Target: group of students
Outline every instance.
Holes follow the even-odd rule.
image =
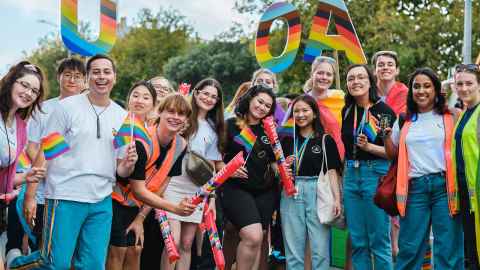
[[[319,55],[313,63],[302,93],[276,97],[280,87],[274,73],[265,68],[254,72],[251,81],[241,84],[229,106],[224,107],[221,83],[211,77],[197,83],[187,96],[177,93],[167,79],[160,77],[134,83],[126,96],[125,109],[110,98],[117,72],[114,61],[106,55],[96,55],[83,62],[75,58],[64,59],[56,70],[61,93],[58,97],[43,101],[47,91],[44,74],[37,66],[25,61],[13,66],[0,82],[0,179],[3,209],[8,209],[6,263],[8,269],[209,269],[215,268],[208,242],[199,228],[206,204],[215,217],[223,241],[226,269],[266,269],[271,244],[285,258],[279,267],[290,269],[330,269],[330,225],[320,222],[317,206],[317,183],[320,175],[328,175],[332,189],[334,217],[345,216],[349,237],[352,269],[421,269],[433,231],[433,261],[435,269],[479,269],[478,251],[480,227],[477,179],[479,161],[480,75],[479,65],[457,65],[454,87],[465,108],[448,109],[438,76],[430,68],[419,68],[411,75],[407,86],[395,80],[399,73],[398,55],[392,51],[379,51],[372,57],[372,71],[368,65],[351,65],[347,70],[345,91],[331,89],[338,66],[333,58]],[[186,170],[186,162],[192,150],[208,160],[217,173],[240,151],[248,153],[245,164],[197,207],[189,200],[199,187]],[[277,160],[262,121],[273,116],[279,128],[292,117],[294,124],[293,133],[280,139],[297,192],[292,197],[286,194],[279,181]],[[373,202],[379,178],[387,173],[392,160],[398,164],[396,193],[399,217],[390,217]],[[114,138],[129,112],[142,121],[151,140],[150,145],[139,140],[120,148],[113,147]],[[154,209],[166,209],[172,234],[181,258],[174,264],[170,263]],[[236,138],[248,129],[256,138],[250,147]],[[65,138],[65,147],[52,149],[44,145],[59,138]],[[31,169],[19,169],[23,152],[32,162]],[[26,233],[38,241],[29,241],[24,237]]]

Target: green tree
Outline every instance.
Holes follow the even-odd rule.
[[[259,67],[255,60],[255,58],[250,52],[248,48],[248,44],[241,42],[212,41],[207,43],[201,44],[184,55],[178,56],[170,59],[164,67],[165,75],[173,81],[180,82],[187,82],[192,84],[192,87],[201,80],[207,77],[212,77],[218,80],[221,84],[227,100],[231,98],[240,84],[251,79],[252,72]]]
[[[111,54],[117,62],[118,69],[116,89],[113,93],[114,98],[124,99],[128,90],[134,82],[143,79],[149,79],[153,77],[164,73],[163,67],[169,58],[186,53],[190,47],[199,42],[198,38],[193,38],[193,29],[185,21],[185,17],[174,10],[162,9],[156,14],[152,14],[149,9],[144,9],[139,13],[136,24],[131,27],[125,37],[118,39],[111,53]]]

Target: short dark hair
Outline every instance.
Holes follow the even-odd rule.
[[[389,57],[393,59],[394,59],[396,67],[400,66],[399,65],[398,54],[394,51],[377,51],[373,56],[371,62],[372,60],[372,64],[375,68],[378,58],[378,57],[383,56]]]
[[[116,73],[116,66],[113,59],[110,57],[106,55],[102,54],[97,54],[89,58],[86,64],[86,72],[88,73],[90,72],[92,63],[96,60],[103,59],[105,59],[111,62],[114,73]]]
[[[276,98],[272,88],[269,87],[263,84],[259,84],[251,87],[250,88],[240,99],[235,109],[235,113],[238,117],[243,118],[245,118],[249,110],[250,103],[253,98],[261,93],[264,93],[268,95],[272,98],[272,106],[267,116],[273,115],[275,112],[276,102]]]
[[[435,93],[434,108],[435,112],[442,115],[448,111],[448,107],[447,106],[445,97],[441,93],[441,81],[436,74],[432,69],[428,67],[423,67],[425,68],[420,68],[416,69],[414,73],[410,75],[408,84],[407,107],[407,116],[406,118],[410,120],[415,119],[419,111],[417,105],[413,99],[413,85],[416,75],[424,75],[430,78],[433,84]]]
[[[68,58],[64,58],[60,63],[57,69],[57,76],[58,76],[68,69],[73,71],[77,71],[81,73],[84,76],[86,76],[86,69],[84,61],[80,59],[74,57],[70,57]]]
[[[370,84],[369,93],[369,101],[375,104],[380,98],[378,94],[377,86],[375,77],[372,72],[368,67],[366,64],[355,64],[349,66],[346,73],[348,76],[348,72],[352,69],[358,67],[362,67],[366,70]],[[354,98],[347,89],[345,96],[345,107],[347,108],[352,105],[356,103],[355,99]]]

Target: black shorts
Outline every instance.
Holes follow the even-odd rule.
[[[135,246],[135,235],[133,232],[129,232],[128,235],[125,234],[126,230],[130,225],[133,221],[137,215],[139,211],[139,207],[132,207],[124,206],[114,200],[112,200],[113,213],[111,231],[110,245],[118,247],[128,247]]]
[[[271,222],[276,200],[278,199],[277,190],[273,187],[269,189],[259,191],[242,189],[238,184],[226,182],[223,187],[220,193],[222,205],[225,217],[229,221],[239,230],[244,227],[252,224],[259,223],[261,224],[263,229],[267,229]]]

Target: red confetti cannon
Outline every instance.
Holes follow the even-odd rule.
[[[215,221],[212,212],[208,210],[209,206],[206,202],[204,209],[204,219],[201,225],[202,230],[203,230],[207,233],[211,246],[214,259],[216,265],[219,270],[224,270],[225,266],[225,260],[222,245],[219,236]]]
[[[167,249],[168,258],[170,263],[171,264],[178,260],[180,257],[180,255],[175,244],[174,239],[172,235],[171,229],[169,224],[167,215],[165,211],[160,209],[156,209],[155,211],[156,215],[155,215],[160,225],[161,230],[163,239],[165,244],[165,248]]]
[[[198,189],[196,193],[191,199],[191,204],[197,205],[201,203],[203,199],[209,195],[213,191],[220,186],[238,169],[244,164],[243,153],[244,152],[240,152],[231,160],[215,175],[206,183]]]
[[[263,120],[264,129],[272,147],[274,153],[280,176],[280,179],[287,195],[290,196],[294,195],[297,192],[294,185],[292,176],[288,172],[285,158],[276,130],[273,117],[269,116],[264,119]]]

